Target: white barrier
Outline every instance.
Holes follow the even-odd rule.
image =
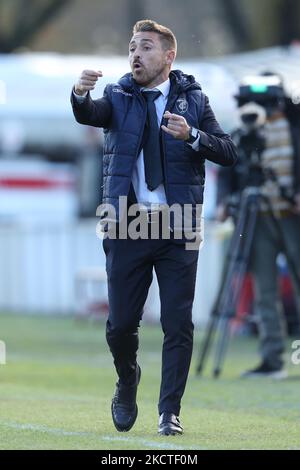
[[[5,365],[6,363],[6,345],[4,341],[0,340],[0,365]]]
[[[90,282],[92,273],[97,292],[97,279],[99,283],[99,300],[104,299],[107,291],[104,280],[105,257],[102,247],[102,241],[97,238],[96,231],[97,219],[91,219],[77,223],[73,222],[61,223],[0,223],[0,311],[15,311],[23,313],[61,314],[78,313],[81,307],[81,299],[78,284],[78,280]],[[194,319],[196,323],[205,322],[212,306],[219,282],[222,254],[222,245],[215,232],[215,225],[210,222],[205,222],[205,238],[204,247],[200,250],[194,309]],[[151,321],[159,321],[159,299],[157,282],[154,277],[145,308],[144,318]]]

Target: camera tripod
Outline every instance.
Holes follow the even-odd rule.
[[[256,224],[261,202],[265,204],[272,221],[272,227],[276,232],[280,238],[282,249],[288,262],[290,273],[300,288],[300,278],[293,260],[290,256],[284,242],[280,226],[276,218],[269,200],[262,192],[260,186],[249,186],[242,191],[240,205],[235,228],[230,243],[227,256],[225,262],[220,287],[209,319],[202,346],[200,349],[199,360],[196,371],[197,376],[202,372],[207,358],[210,347],[216,333],[219,332],[216,342],[213,371],[213,375],[216,379],[221,373],[229,340],[230,332],[230,320],[235,317],[238,300],[243,283],[249,264],[252,244],[254,236]]]

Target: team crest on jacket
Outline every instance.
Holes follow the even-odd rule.
[[[176,102],[176,108],[179,113],[182,114],[186,113],[186,112],[188,109],[188,103],[186,99],[184,98],[179,98]]]

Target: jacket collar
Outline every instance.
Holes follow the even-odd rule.
[[[160,91],[164,98],[167,98],[169,94],[170,90],[170,80],[168,77],[168,79],[159,85],[150,90],[153,90]],[[142,87],[140,88],[141,92],[146,91],[151,89],[148,88]]]
[[[179,93],[184,92],[188,90],[201,90],[200,84],[195,80],[194,76],[185,74],[179,70],[172,70],[169,76],[171,84],[171,93],[175,92]],[[133,78],[131,73],[126,73],[117,83],[126,91],[140,93],[140,88]]]

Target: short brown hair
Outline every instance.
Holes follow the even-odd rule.
[[[164,48],[168,50],[171,49],[177,51],[177,43],[176,38],[173,32],[168,28],[164,26],[159,24],[153,20],[145,19],[146,20],[141,20],[136,23],[133,28],[133,34],[140,32],[154,32],[160,35],[160,38],[163,44]]]

